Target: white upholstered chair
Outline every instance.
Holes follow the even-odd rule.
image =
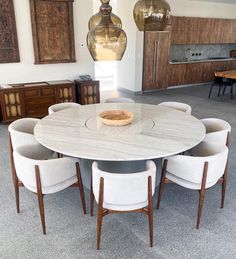
[[[124,97],[118,97],[114,98],[109,98],[105,100],[105,103],[135,103],[135,101],[133,99]]]
[[[155,191],[155,187],[156,167],[154,161],[146,161],[146,170],[142,172],[137,172],[129,174],[113,173],[102,171],[98,168],[97,162],[94,162],[92,166],[91,197],[91,215],[93,215],[93,209],[94,197],[98,204],[98,215],[97,238],[97,249],[100,249],[101,229],[103,216],[113,213],[130,212],[142,212],[148,215],[149,220],[150,242],[151,247],[153,244],[153,212],[152,197]]]
[[[43,233],[46,234],[46,226],[45,221],[44,208],[43,195],[48,194],[55,193],[65,189],[66,188],[73,185],[79,187],[80,193],[84,214],[86,214],[85,200],[84,195],[83,185],[80,173],[79,164],[79,160],[75,158],[68,157],[53,159],[45,160],[45,155],[42,150],[42,146],[38,144],[33,145],[28,145],[22,146],[16,149],[13,153],[15,164],[16,173],[18,178],[24,185],[28,189],[33,192],[37,194]]]
[[[9,133],[10,155],[12,171],[13,183],[14,184],[16,203],[17,213],[19,213],[19,187],[23,186],[21,182],[18,179],[15,170],[13,155],[13,150],[20,147],[24,145],[35,144],[39,144],[36,140],[34,136],[34,128],[36,125],[40,120],[39,119],[31,118],[23,118],[15,121],[10,124],[8,128]],[[52,155],[52,151],[42,146],[40,147],[42,155],[43,156],[44,154],[45,158],[47,158]]]
[[[206,135],[204,141],[217,142],[215,143],[223,144],[229,147],[230,143],[230,139],[231,127],[229,123],[221,119],[215,118],[206,118],[201,120],[204,125],[205,125],[206,129]]]
[[[162,106],[175,109],[186,113],[187,114],[191,115],[191,111],[192,109],[190,105],[184,103],[178,102],[163,102],[157,105]]]
[[[227,179],[227,171],[228,149],[225,145],[221,145],[216,143],[204,141],[190,151],[189,150],[189,155],[175,155],[164,159],[160,184],[159,189],[157,208],[159,209],[160,205],[161,198],[163,190],[164,184],[169,181],[173,182],[183,187],[199,191],[199,199],[198,212],[197,223],[196,227],[198,230],[200,223],[201,217],[205,194],[205,190],[211,187],[216,184],[219,180],[222,184],[222,189],[221,208],[225,207],[224,206],[224,202]]]
[[[80,104],[71,102],[63,102],[65,103],[60,103],[52,105],[48,108],[48,114],[52,114],[52,113],[60,111],[65,109],[72,108],[76,108],[80,106]]]

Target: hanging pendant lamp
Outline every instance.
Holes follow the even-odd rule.
[[[90,18],[88,23],[89,29],[89,30],[93,29],[101,22],[102,18],[102,14],[99,10],[99,12],[95,14]],[[121,20],[118,16],[111,12],[110,15],[112,22],[114,25],[119,27],[122,28],[122,24]],[[110,0],[101,0],[102,4],[109,4]]]
[[[112,21],[111,14],[112,8],[109,4],[110,0],[101,0],[102,4],[100,8],[101,19],[97,26],[93,25],[97,23],[91,22],[91,28],[87,36],[87,45],[91,55],[94,61],[104,61],[117,60],[121,60],[126,49],[127,42],[127,38],[125,33],[122,28],[116,25]],[[121,27],[121,22],[120,25]]]
[[[135,22],[137,26],[140,31],[163,31],[165,28],[170,18],[170,14],[171,10],[169,4],[164,0],[139,0],[135,5],[133,12]]]

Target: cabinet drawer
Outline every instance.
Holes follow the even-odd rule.
[[[26,112],[27,116],[38,117],[43,117],[47,115],[48,113],[48,107],[54,104],[55,104],[55,98],[54,96],[52,97],[45,97],[31,98],[26,100],[25,104],[26,108]]]
[[[55,88],[49,87],[45,88],[47,87],[40,89],[40,92],[41,96],[54,96],[55,94]]]
[[[25,98],[36,97],[40,94],[39,93],[38,89],[27,89],[29,90],[24,90],[24,94]]]

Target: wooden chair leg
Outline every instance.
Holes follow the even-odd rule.
[[[102,229],[103,210],[103,201],[104,185],[104,179],[102,176],[100,179],[99,197],[98,208],[97,225],[97,250],[101,250],[100,249],[101,233]]]
[[[44,236],[46,233],[46,228],[45,219],[44,206],[42,190],[41,183],[39,167],[36,164],[35,168],[36,180],[37,192],[38,202],[40,214],[41,222]]]
[[[225,195],[227,182],[228,176],[228,161],[227,161],[224,174],[223,177],[222,188],[221,203],[221,208],[224,208]]]
[[[152,179],[150,175],[148,178],[148,211],[149,227],[150,243],[150,247],[153,247],[153,205],[152,188]]]
[[[84,191],[83,184],[81,176],[79,163],[77,161],[76,166],[76,170],[78,182],[80,193],[81,200],[84,214],[86,214],[86,207],[85,200]]]
[[[10,159],[11,163],[12,175],[13,182],[15,194],[16,205],[17,213],[20,213],[19,200],[19,186],[18,182],[19,182],[16,172],[15,167],[13,155],[13,150],[11,138],[10,133],[9,134],[9,138],[10,154]]]
[[[92,175],[91,173],[90,188],[90,215],[93,216],[94,206],[94,199],[93,188]]]
[[[204,203],[205,193],[205,189],[207,176],[208,166],[208,162],[205,162],[203,172],[203,174],[201,188],[199,195],[198,213],[197,219],[197,223],[196,228],[199,229],[201,218],[203,205]]]
[[[166,171],[168,160],[166,159],[165,158],[164,163],[162,169],[162,171],[160,183],[158,197],[157,205],[157,209],[161,208],[160,207],[161,197],[162,197],[165,181]]]

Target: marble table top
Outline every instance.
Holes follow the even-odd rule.
[[[159,158],[179,153],[189,149],[201,142],[205,135],[205,127],[199,120],[194,117],[173,109],[153,105],[134,103],[106,103],[102,104],[87,105],[76,108],[72,108],[57,112],[47,116],[40,121],[36,126],[34,131],[36,139],[44,146],[57,152],[67,155],[86,159],[112,161],[128,161],[152,159]],[[98,115],[104,110],[127,110],[134,113],[134,120],[130,125],[122,126],[108,126],[103,124]]]

